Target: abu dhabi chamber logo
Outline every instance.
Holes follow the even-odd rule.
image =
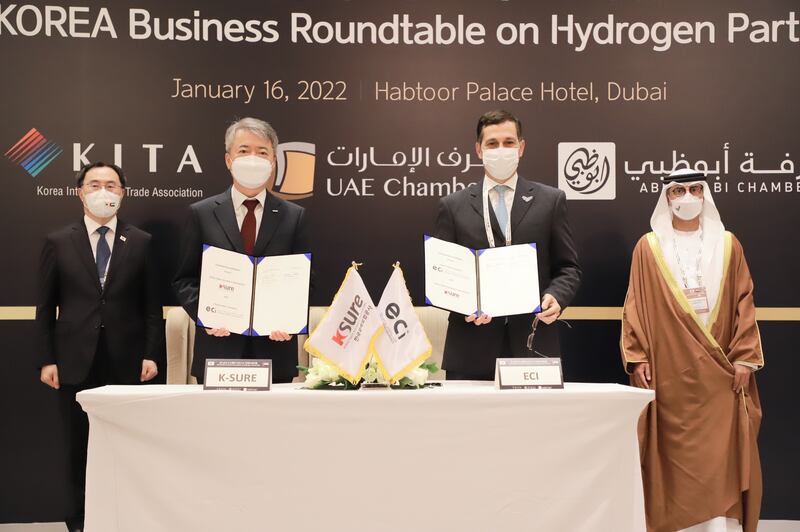
[[[558,187],[564,191],[568,200],[612,200],[616,198],[616,152],[615,143],[611,142],[582,143],[576,142],[560,142],[558,146]]]
[[[268,188],[275,196],[287,200],[297,200],[307,198],[313,195],[315,164],[315,145],[307,142],[288,142],[279,144],[276,156],[277,162],[277,169],[274,180],[270,179],[268,183]]]
[[[43,134],[35,128],[32,128],[24,135],[10,148],[5,152],[4,156],[14,163],[20,166],[32,177],[36,177],[63,152],[62,148],[55,143],[46,139]]]

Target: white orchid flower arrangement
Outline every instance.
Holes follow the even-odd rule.
[[[334,367],[318,358],[313,358],[311,367],[298,366],[299,370],[305,374],[304,387],[308,389],[359,389],[363,383],[388,384],[376,361],[371,358],[360,381],[354,385],[338,374]],[[439,370],[438,366],[432,362],[421,364],[412,370],[391,387],[395,388],[408,389],[416,389],[426,387],[429,376]]]

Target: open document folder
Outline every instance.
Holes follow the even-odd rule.
[[[534,313],[540,311],[540,302],[536,243],[531,243],[475,250],[426,235],[424,240],[425,260],[425,285],[426,303],[465,315],[480,313],[495,317]]]
[[[203,251],[198,310],[198,327],[225,328],[234,333],[253,336],[265,336],[274,331],[282,331],[291,334],[307,333],[309,292],[311,267],[311,254],[256,257],[207,245],[203,245]]]

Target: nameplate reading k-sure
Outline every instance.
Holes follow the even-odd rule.
[[[269,391],[271,383],[271,360],[261,359],[206,359],[204,390],[211,390]]]

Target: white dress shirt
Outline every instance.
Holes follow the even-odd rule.
[[[86,215],[85,214],[84,219],[92,251],[93,256],[96,262],[96,257],[97,245],[101,236],[97,231],[97,229],[102,226],[96,222]],[[117,225],[118,220],[116,214],[105,226],[109,228],[105,236],[107,242],[110,250],[113,254],[113,249]]]
[[[266,190],[262,190],[259,194],[252,198],[246,196],[232,186],[231,189],[231,194],[235,213],[238,226],[240,230],[248,210],[243,201],[250,199],[258,200],[259,204],[255,207],[254,212],[256,223],[256,230],[255,234],[258,235],[263,214],[266,197]]]

